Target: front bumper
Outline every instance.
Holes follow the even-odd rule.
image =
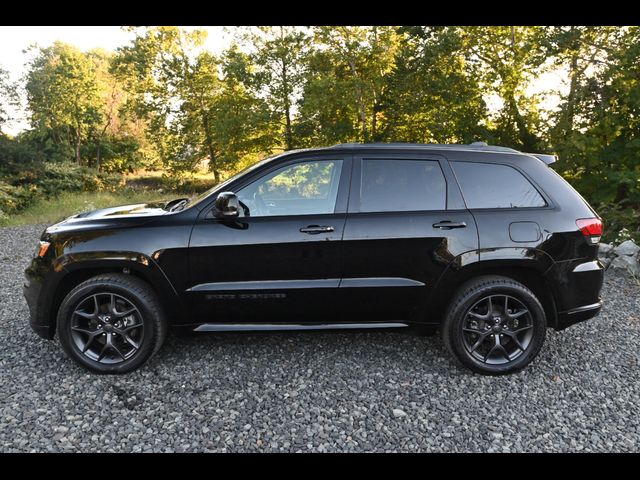
[[[34,258],[29,266],[25,271],[25,280],[23,286],[23,294],[27,303],[30,315],[30,327],[40,336],[47,339],[52,339],[55,333],[48,314],[47,303],[44,298],[48,290],[45,286],[45,272],[47,269],[43,263],[41,258]]]

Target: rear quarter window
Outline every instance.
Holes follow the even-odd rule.
[[[546,201],[529,180],[516,169],[508,165],[468,162],[450,162],[463,194],[467,207],[471,209],[490,208],[520,208],[543,207],[547,205]]]

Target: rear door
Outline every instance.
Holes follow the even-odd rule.
[[[451,170],[444,157],[430,154],[367,154],[354,157],[351,191],[343,240],[343,276],[340,287],[346,310],[361,320],[403,320],[416,318],[423,319],[427,307],[426,300],[442,273],[452,262],[460,264],[477,258],[478,238],[474,218],[465,207]]]

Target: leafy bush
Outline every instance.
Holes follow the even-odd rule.
[[[94,170],[68,162],[50,163],[32,164],[23,168],[9,177],[9,182],[15,186],[35,186],[39,194],[47,196],[52,196],[62,192],[91,192],[116,189],[120,184],[122,179],[121,175],[95,172]]]
[[[24,208],[34,201],[37,196],[33,187],[14,186],[0,180],[0,218],[3,218]]]
[[[604,203],[606,204],[596,205],[594,207],[603,220],[605,225],[603,239],[604,242],[611,243],[619,243],[619,239],[623,237],[629,239],[633,239],[636,243],[640,243],[640,209],[630,206],[625,206],[618,203]]]
[[[89,192],[116,191],[122,184],[122,176],[118,174],[99,173],[89,168],[79,166],[70,162],[48,163],[33,162],[25,164],[10,163],[1,165],[0,175],[3,179],[0,183],[0,220],[25,208],[40,199],[53,197],[64,192]]]
[[[18,165],[26,163],[43,161],[47,158],[43,152],[27,142],[21,142],[5,137],[0,131],[0,165],[7,166],[5,165],[14,164]]]

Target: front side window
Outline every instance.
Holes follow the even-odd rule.
[[[360,199],[360,212],[367,212],[410,211],[440,210],[446,209],[446,182],[438,161],[429,160],[372,159],[362,159],[362,169]]]
[[[491,208],[508,208],[541,207],[546,206],[546,202],[530,181],[514,168],[506,165],[464,162],[450,162],[460,185],[468,209]]]
[[[342,167],[342,160],[324,160],[297,163],[280,168],[264,176],[243,188],[237,192],[238,197],[244,206],[246,214],[257,217],[268,216],[328,214],[334,212]]]

